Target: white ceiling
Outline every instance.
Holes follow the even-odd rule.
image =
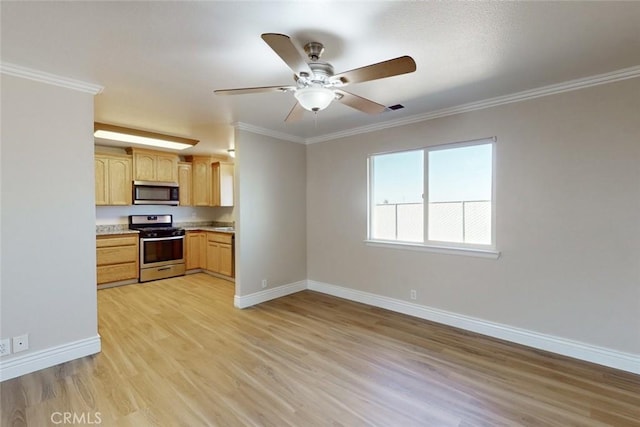
[[[1,61],[105,86],[104,91],[95,98],[95,117],[97,121],[202,139],[201,149],[227,147],[227,126],[236,121],[305,140],[385,121],[393,121],[454,106],[640,65],[640,2],[500,2],[328,1],[92,2],[1,1]],[[308,111],[301,122],[286,125],[283,120],[295,102],[292,93],[269,93],[232,96],[214,96],[213,89],[292,84],[294,76],[287,66],[259,37],[264,32],[287,33],[300,48],[311,40],[325,44],[324,61],[331,62],[337,73],[403,55],[411,55],[417,63],[416,73],[347,86],[347,90],[387,106],[402,103],[406,109],[371,116],[335,102],[316,117]]]

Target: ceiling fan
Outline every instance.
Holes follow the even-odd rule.
[[[293,92],[297,102],[284,120],[288,122],[299,120],[305,110],[317,112],[328,107],[334,99],[343,104],[369,114],[377,114],[386,110],[385,106],[343,90],[342,87],[352,83],[358,83],[414,72],[416,68],[415,61],[409,56],[403,56],[344,72],[335,74],[331,64],[318,61],[324,51],[324,47],[321,43],[313,42],[307,43],[303,49],[311,61],[307,62],[287,35],[274,33],[264,33],[261,37],[287,65],[294,73],[295,84],[286,86],[272,86],[217,90],[213,92],[219,95],[232,95],[267,92]]]

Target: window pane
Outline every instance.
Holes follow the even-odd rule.
[[[372,199],[372,221],[371,238],[417,242],[423,242],[423,208],[424,154],[422,150],[380,155],[372,157],[373,178]]]
[[[491,220],[492,174],[492,144],[477,145],[430,151],[428,155],[428,179],[429,185],[428,214],[428,240],[460,243],[491,244]]]

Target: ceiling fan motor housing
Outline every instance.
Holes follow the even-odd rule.
[[[326,87],[335,86],[335,82],[330,79],[334,75],[334,70],[331,64],[327,63],[314,62],[308,64],[314,75],[308,76],[303,73],[296,80],[298,88],[314,86]],[[336,82],[340,84],[340,81]]]
[[[308,42],[304,47],[304,49],[310,60],[314,62],[318,61],[324,51],[324,47],[321,43],[317,42]]]

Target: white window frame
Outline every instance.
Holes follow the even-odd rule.
[[[495,259],[499,258],[500,253],[497,249],[496,216],[496,137],[441,144],[410,149],[375,153],[367,157],[367,237],[364,242],[369,246],[422,251],[440,253],[472,256]],[[491,245],[434,241],[427,240],[428,234],[428,223],[429,211],[428,200],[429,182],[428,157],[430,152],[488,144],[492,144],[492,177],[491,200]],[[372,190],[375,186],[373,161],[374,157],[387,154],[393,154],[414,151],[423,151],[424,180],[423,185],[423,242],[418,243],[393,240],[372,239],[372,229],[374,221],[374,201]]]

